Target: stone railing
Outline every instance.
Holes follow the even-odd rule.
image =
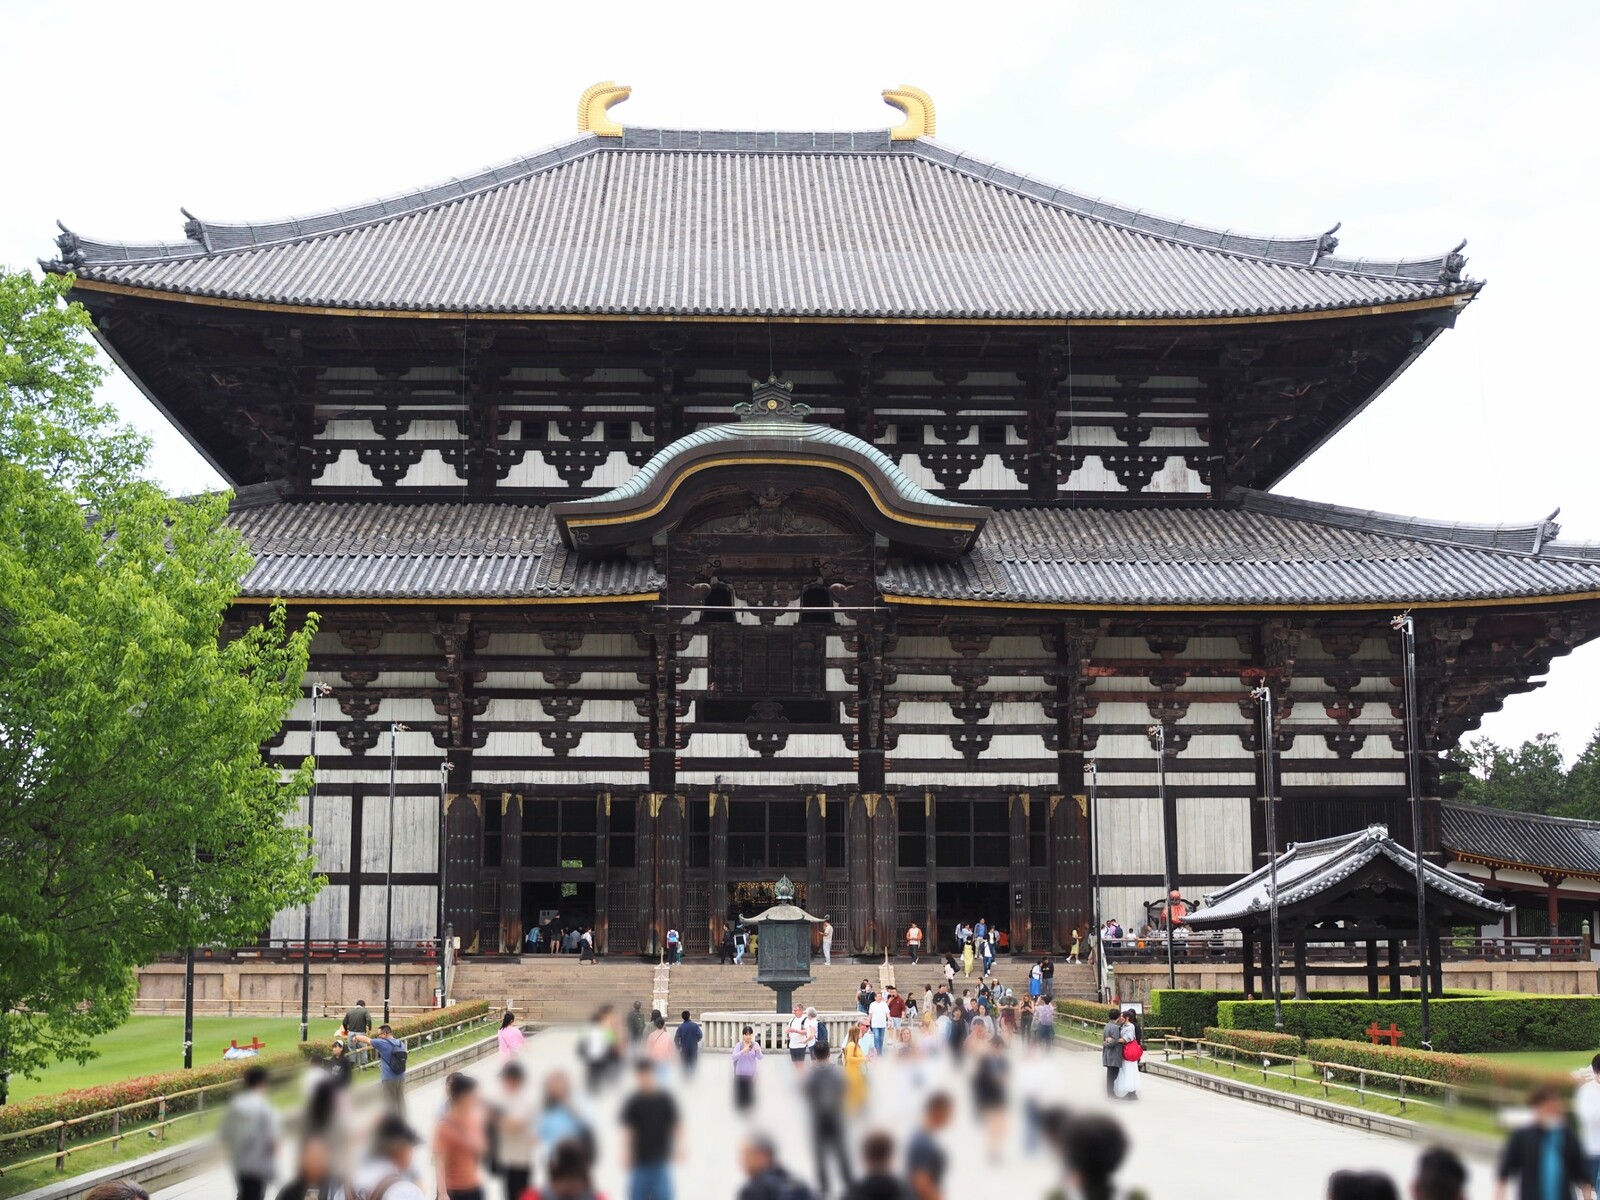
[[[787,1029],[791,1017],[787,1014],[747,1011],[702,1012],[698,1017],[703,1033],[703,1047],[708,1050],[728,1050],[739,1041],[743,1027],[747,1025],[752,1027],[756,1041],[767,1053],[787,1050]],[[826,1026],[831,1047],[842,1047],[850,1027],[858,1022],[861,1014],[854,1011],[820,1012],[818,1018]]]

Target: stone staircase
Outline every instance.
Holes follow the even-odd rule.
[[[755,963],[720,965],[713,959],[693,959],[667,968],[635,959],[607,959],[596,965],[581,963],[573,956],[538,956],[510,959],[460,959],[452,991],[457,1000],[486,999],[496,1006],[510,1002],[523,1021],[535,1025],[584,1022],[604,1003],[626,1012],[635,1000],[662,1006],[671,1024],[685,1007],[695,1014],[708,1011],[773,1011],[776,993],[757,983]],[[940,960],[925,958],[914,968],[903,956],[888,965],[841,960],[829,966],[813,962],[814,982],[796,990],[796,1000],[824,1011],[850,1011],[856,1008],[856,994],[863,977],[880,987],[887,973],[902,991],[920,996],[925,986],[943,981]],[[1090,967],[1057,963],[1056,997],[1092,1000],[1095,992]],[[993,974],[1002,984],[1025,996],[1031,959],[997,958]],[[955,993],[978,987],[978,976],[967,979],[957,974]]]

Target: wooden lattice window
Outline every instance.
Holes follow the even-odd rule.
[[[636,881],[631,879],[612,879],[609,884],[607,892],[608,918],[607,951],[611,953],[629,954],[636,953],[638,949],[637,927],[636,923],[637,887]]]

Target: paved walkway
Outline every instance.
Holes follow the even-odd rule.
[[[1048,1099],[1081,1110],[1111,1111],[1128,1126],[1134,1147],[1122,1181],[1148,1189],[1153,1200],[1234,1200],[1246,1194],[1316,1200],[1324,1195],[1328,1174],[1340,1167],[1378,1168],[1407,1181],[1419,1147],[1397,1139],[1336,1126],[1248,1102],[1221,1097],[1171,1081],[1147,1077],[1141,1102],[1110,1104],[1102,1098],[1103,1078],[1097,1055],[1061,1048],[1051,1056],[1042,1083]],[[967,1104],[967,1087],[943,1075],[919,1082],[886,1074],[875,1077],[863,1129],[876,1124],[903,1138],[916,1122],[922,1096],[935,1084],[951,1089],[961,1109],[945,1136],[953,1158],[948,1196],[992,1195],[997,1184],[1014,1200],[1045,1196],[1058,1178],[1053,1158],[1023,1153],[1016,1124],[1001,1162],[989,1163]],[[737,1145],[741,1124],[732,1111],[729,1061],[723,1055],[706,1055],[697,1078],[677,1089],[687,1120],[685,1154],[675,1173],[680,1200],[732,1200],[738,1186]],[[770,1055],[763,1064],[754,1124],[777,1139],[786,1165],[810,1177],[810,1149],[788,1059]],[[602,1142],[597,1185],[612,1200],[628,1195],[616,1155],[619,1091],[600,1097],[591,1110]],[[575,1034],[552,1030],[529,1039],[529,1065],[536,1078],[554,1069],[576,1072]],[[156,1193],[156,1200],[213,1200],[233,1194],[226,1172],[214,1171]],[[409,1096],[410,1114],[420,1132],[430,1129],[444,1097],[442,1081],[417,1087]],[[1491,1196],[1488,1164],[1473,1162],[1470,1195],[1476,1200]],[[469,1069],[480,1078],[491,1079],[498,1065],[492,1057]]]

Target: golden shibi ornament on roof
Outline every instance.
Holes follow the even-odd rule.
[[[578,102],[577,127],[579,132],[587,132],[603,137],[622,137],[623,127],[609,115],[609,109],[631,97],[631,86],[602,81],[585,88]],[[936,115],[934,102],[927,92],[911,85],[904,85],[882,91],[884,101],[902,112],[904,120],[889,131],[892,141],[913,140],[934,134],[936,130]]]

